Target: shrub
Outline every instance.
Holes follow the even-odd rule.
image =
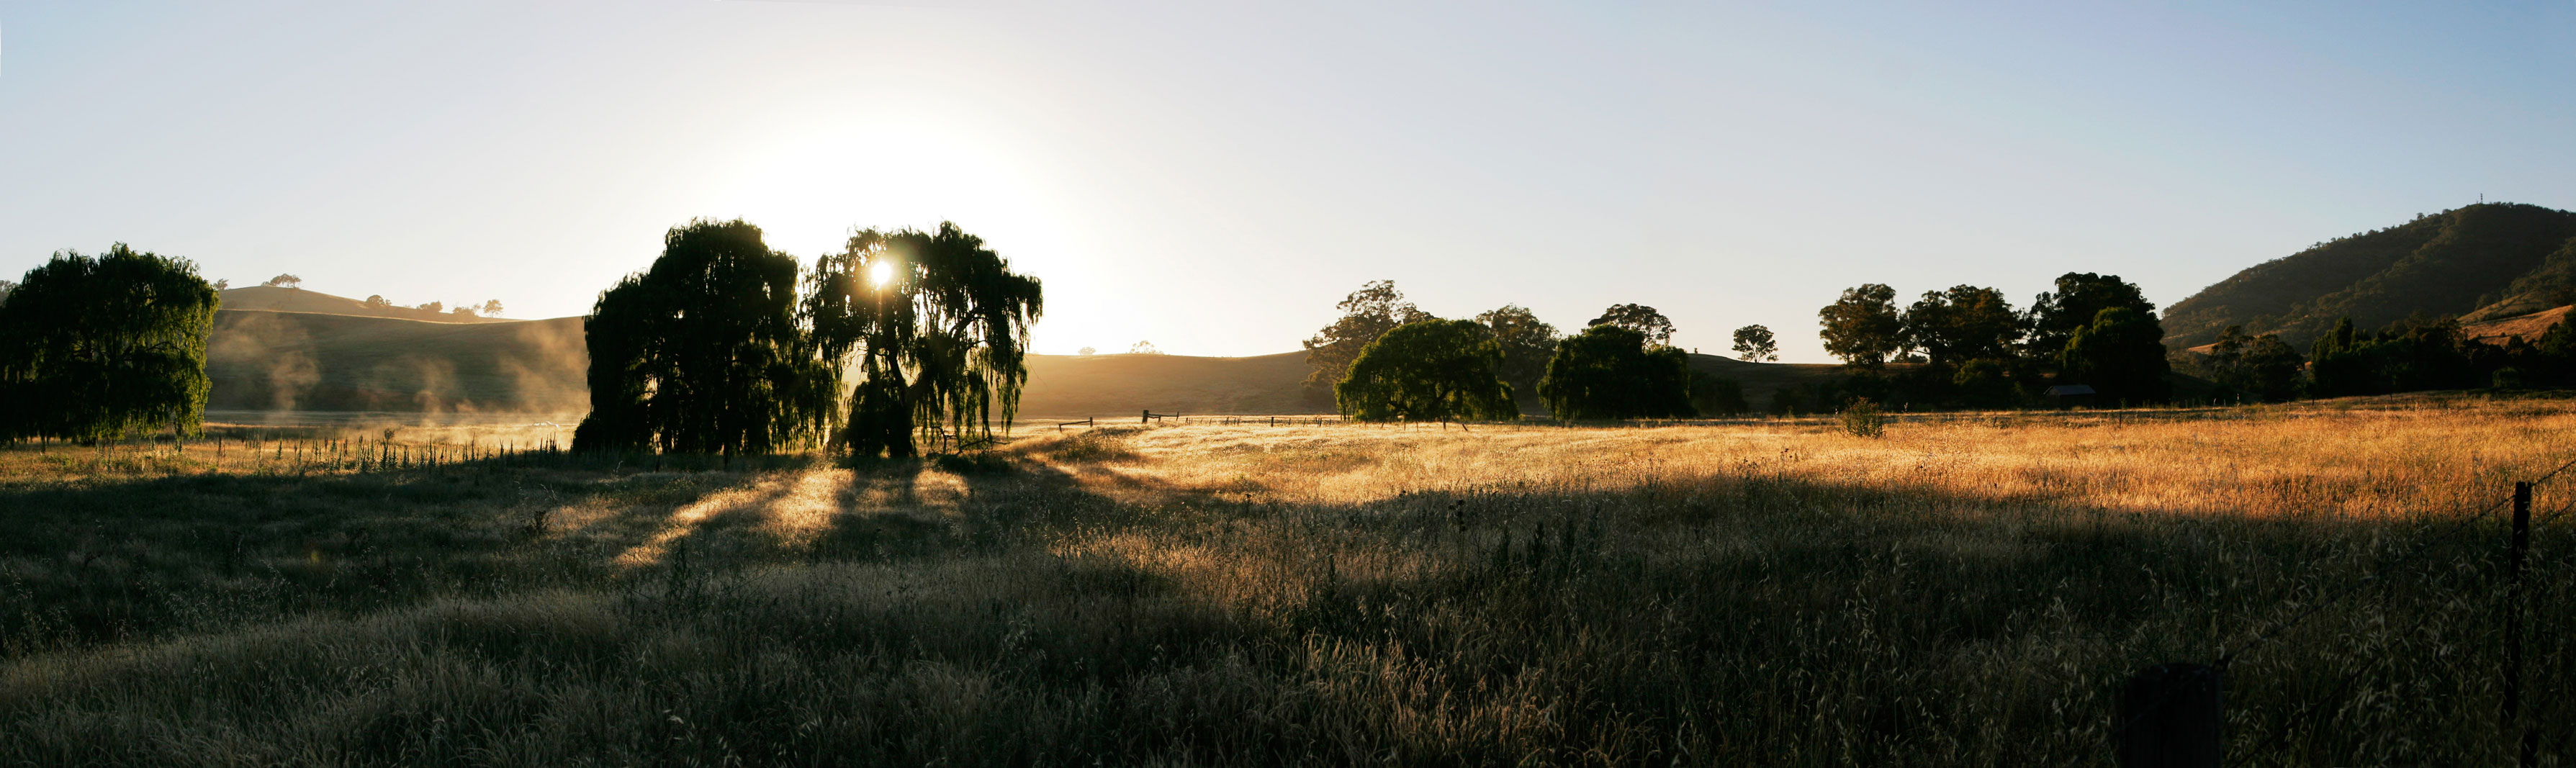
[[[1888,419],[1876,403],[1866,398],[1860,398],[1841,411],[1842,425],[1845,431],[1855,436],[1866,438],[1882,438]]]

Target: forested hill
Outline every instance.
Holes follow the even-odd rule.
[[[437,323],[476,323],[509,321],[453,312],[443,307],[436,309],[400,306],[387,303],[371,304],[365,301],[291,287],[255,286],[220,291],[222,309],[296,312],[405,319]]]
[[[2168,348],[2184,348],[2212,342],[2227,325],[2242,325],[2251,334],[2276,332],[2300,349],[2347,315],[2361,328],[2376,328],[2417,313],[2488,321],[2560,306],[2576,301],[2576,213],[2524,204],[2488,203],[2426,215],[2400,225],[2344,237],[2245,270],[2167,308],[2163,324]]]

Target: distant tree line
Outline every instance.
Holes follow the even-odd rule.
[[[1776,392],[1771,410],[1785,412],[1830,412],[1863,398],[1901,408],[1995,408],[2034,404],[2049,385],[2089,386],[2098,402],[2140,404],[2166,401],[2169,395],[2168,363],[2155,310],[2138,288],[2115,275],[2069,272],[2056,279],[2053,291],[2040,293],[2027,310],[2018,310],[1994,288],[1963,285],[1926,293],[1902,307],[1892,286],[1868,283],[1844,291],[1839,299],[1819,310],[1820,335],[1828,352],[1845,361],[1847,375]]]
[[[2176,369],[2217,384],[2209,399],[2221,402],[2282,401],[2303,397],[2320,398],[2449,389],[2495,388],[2499,389],[2576,387],[2576,329],[2564,318],[2535,337],[2476,338],[2465,334],[2456,318],[2417,314],[2372,331],[2359,331],[2349,317],[2341,318],[2328,332],[2313,341],[2306,356],[2274,334],[2247,336],[2239,326],[2226,327],[2206,352],[2186,351],[2173,355]]]
[[[1407,302],[1391,281],[1373,281],[1336,305],[1343,315],[1305,342],[1311,387],[1330,393],[1341,412],[1354,419],[1373,421],[1466,421],[1518,419],[1521,398],[1532,395],[1557,417],[1569,419],[1664,418],[1747,412],[1741,384],[1691,370],[1686,353],[1669,345],[1675,326],[1653,307],[1630,303],[1611,306],[1569,338],[1522,306],[1507,305],[1466,320],[1440,319]],[[1748,360],[1777,359],[1768,329],[1751,325],[1736,334]]]
[[[181,436],[199,431],[209,386],[205,371],[207,340],[220,299],[191,261],[136,251],[121,243],[96,256],[64,251],[0,290],[0,443],[41,437],[93,442],[168,429]]]

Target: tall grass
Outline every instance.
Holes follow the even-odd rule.
[[[599,458],[249,473],[205,467],[62,475],[26,447],[0,453],[0,629],[0,763],[45,765],[662,764],[2104,764],[2114,686],[2138,667],[2236,652],[2227,693],[2231,753],[2255,765],[2504,762],[2511,752],[2498,710],[2501,529],[2460,517],[2576,452],[2576,409],[2561,401],[2414,400],[2187,412],[1893,417],[1879,439],[1855,438],[1827,419],[1631,429],[1197,426],[1043,434],[980,461],[751,467]],[[2534,536],[2529,691],[2576,690],[2565,615],[2576,559],[2562,523]],[[2538,695],[2545,761],[2568,755],[2576,710]],[[2336,595],[2336,601],[2256,648],[2250,640]],[[2544,512],[2576,497],[2544,485]]]

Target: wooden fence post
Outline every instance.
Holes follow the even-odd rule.
[[[2217,768],[2223,764],[2223,678],[2217,669],[2205,665],[2175,662],[2151,666],[2128,679],[2117,696],[2112,737],[2116,759],[2123,768]]]
[[[2503,701],[2502,724],[2509,734],[2521,723],[2521,707],[2523,604],[2523,570],[2528,546],[2532,484],[2517,481],[2514,494],[2507,569],[2507,591],[2504,609],[2505,617]],[[2518,766],[2536,766],[2537,730],[2532,727],[2524,727],[2519,737]]]

